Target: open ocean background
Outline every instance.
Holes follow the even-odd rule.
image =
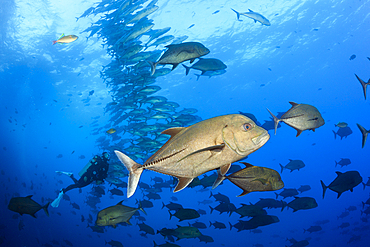
[[[117,162],[113,149],[125,150],[129,144],[117,144],[124,139],[134,140],[140,137],[123,131],[129,123],[127,119],[117,123],[107,109],[115,92],[106,70],[114,59],[109,53],[110,33],[119,32],[121,37],[126,31],[113,28],[101,20],[125,1],[106,1],[102,5],[106,10],[96,7],[102,2],[73,0],[54,1],[1,0],[0,5],[0,111],[1,117],[0,158],[0,198],[0,246],[68,246],[66,240],[76,246],[103,246],[111,240],[119,241],[125,246],[151,246],[169,241],[156,231],[165,228],[175,228],[199,221],[209,226],[199,232],[213,238],[214,242],[204,243],[197,238],[185,239],[174,242],[181,246],[292,246],[288,239],[307,240],[310,246],[368,246],[370,223],[362,203],[369,199],[370,187],[356,186],[353,192],[345,191],[338,200],[337,194],[328,189],[323,200],[320,179],[328,186],[336,177],[335,172],[358,171],[366,184],[370,176],[369,161],[370,142],[361,148],[361,134],[355,123],[370,129],[369,99],[365,100],[361,86],[354,74],[366,82],[370,77],[370,0],[245,1],[180,1],[159,0],[155,3],[159,8],[147,17],[155,23],[153,29],[172,27],[165,35],[188,36],[187,41],[200,42],[212,51],[203,58],[218,58],[227,65],[226,73],[209,78],[203,75],[197,80],[197,71],[192,69],[186,77],[184,68],[180,65],[168,74],[155,78],[155,84],[161,89],[149,96],[162,96],[180,105],[175,111],[192,108],[197,110],[195,120],[186,125],[217,116],[242,112],[253,114],[261,124],[271,120],[267,107],[275,114],[287,111],[290,107],[289,101],[313,105],[320,111],[326,123],[315,131],[304,131],[298,138],[294,129],[282,123],[276,134],[270,129],[271,138],[263,147],[248,157],[247,162],[280,171],[279,163],[286,165],[290,159],[301,159],[306,166],[298,171],[284,170],[281,176],[286,188],[298,188],[302,185],[310,185],[312,189],[301,195],[316,198],[319,207],[295,212],[291,209],[266,209],[269,215],[277,216],[280,222],[258,228],[261,232],[229,230],[229,222],[234,226],[240,219],[237,213],[228,214],[210,210],[218,205],[209,191],[197,192],[203,187],[187,188],[177,193],[168,188],[158,193],[162,199],[152,200],[154,207],[146,208],[145,223],[154,229],[155,235],[141,233],[137,224],[144,222],[134,217],[130,220],[133,226],[104,227],[104,233],[93,232],[90,226],[95,223],[97,212],[122,200],[124,205],[136,207],[136,200],[143,200],[143,193],[138,189],[132,198],[126,199],[126,188],[122,189],[124,196],[112,195],[107,191],[116,187],[106,182],[102,186],[106,192],[94,208],[87,204],[93,185],[69,191],[70,202],[63,199],[58,208],[49,207],[50,218],[42,210],[36,213],[37,219],[27,215],[22,216],[7,209],[11,197],[33,195],[33,199],[42,205],[55,199],[59,190],[73,182],[66,176],[57,176],[55,171],[69,171],[76,175],[94,155],[106,151],[111,153],[111,162]],[[237,208],[244,204],[255,203],[261,198],[276,198],[275,192],[254,192],[242,197],[236,197],[242,191],[227,180],[212,192],[226,194]],[[161,203],[168,204],[174,195],[184,207],[207,211],[197,219],[181,221],[171,216]],[[271,22],[271,26],[264,26],[244,16],[239,22],[231,8],[244,13],[250,9],[263,15]],[[347,138],[334,137],[337,122],[346,122],[353,132]],[[69,44],[52,44],[62,33],[78,35],[78,40]],[[168,181],[170,177],[146,170],[139,181],[153,185],[151,178],[160,177]],[[304,230],[326,219],[321,231],[310,233]],[[93,24],[103,29],[89,38],[90,32],[82,32]],[[342,167],[334,165],[342,158],[349,158],[352,164]],[[208,224],[218,220],[226,225],[226,229],[216,229]],[[131,92],[115,97],[116,103],[135,95]],[[91,7],[100,11],[75,20]],[[137,161],[142,164],[150,155],[142,150],[128,155],[145,154],[144,161],[138,157]],[[149,48],[145,52],[166,51],[164,45]],[[149,125],[168,124],[163,120],[147,120]],[[338,217],[351,206],[357,207],[345,217]],[[144,35],[135,39],[145,44],[150,36]],[[118,130],[111,136],[105,132],[112,127]],[[197,203],[206,199],[214,201],[208,205]],[[141,1],[143,9],[151,1]],[[73,208],[71,203],[79,204],[80,210]],[[89,213],[93,218],[92,224],[88,223]],[[145,109],[150,106],[145,104],[137,107]],[[290,203],[291,197],[283,200]],[[349,226],[341,227],[347,221]]]

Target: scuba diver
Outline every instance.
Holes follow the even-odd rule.
[[[85,187],[95,181],[98,185],[104,182],[104,180],[107,176],[109,166],[108,162],[110,158],[110,156],[107,152],[103,152],[102,157],[95,155],[83,169],[79,173],[80,179],[78,180],[74,177],[72,173],[68,172],[56,171],[56,173],[60,174],[64,174],[68,176],[72,179],[74,183],[65,188],[61,189],[61,190],[58,196],[51,204],[52,207],[58,207],[61,200],[63,196],[63,194],[72,189]]]

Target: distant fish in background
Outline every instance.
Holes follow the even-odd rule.
[[[354,54],[350,56],[349,60],[354,60],[356,57],[356,55]]]
[[[249,11],[250,12],[246,12],[242,13],[235,10],[231,8],[237,15],[237,18],[240,22],[240,15],[243,15],[254,20],[255,24],[257,21],[259,22],[263,25],[270,26],[271,24],[267,18],[266,18],[262,15],[256,12],[251,11],[253,10],[248,9]]]
[[[335,127],[344,128],[348,126],[349,125],[345,122],[337,122],[339,123],[335,124],[334,123]]]
[[[282,173],[284,169],[289,169],[290,171],[291,172],[295,170],[298,170],[304,167],[305,167],[305,165],[303,161],[299,160],[293,160],[289,159],[290,162],[289,162],[285,167],[280,164],[279,164],[281,168],[281,173]]]
[[[339,162],[335,161],[336,165],[335,163],[335,167],[338,165],[342,166],[340,167],[347,166],[350,164],[351,164],[351,163],[350,159],[346,158],[341,158],[341,160]]]
[[[349,126],[342,128],[339,128],[337,132],[336,133],[333,129],[334,136],[336,140],[336,137],[337,135],[341,137],[341,141],[343,138],[343,137],[347,138],[347,136],[351,135],[353,133],[350,127]]]
[[[46,205],[42,206],[33,200],[31,199],[33,195],[30,195],[26,197],[17,197],[11,198],[11,199],[8,205],[8,209],[15,212],[19,213],[20,215],[27,214],[31,215],[32,217],[36,218],[35,213],[39,211],[40,209],[44,209],[45,212],[47,216],[49,216],[48,209],[50,203],[49,201]]]
[[[53,45],[57,43],[60,44],[65,44],[70,43],[78,39],[78,36],[74,35],[69,35],[65,36],[63,33],[62,35],[58,40],[54,41],[53,40]]]
[[[305,130],[310,130],[315,131],[316,128],[323,126],[325,122],[317,108],[311,105],[305,104],[298,104],[294,102],[288,102],[293,106],[279,119],[268,109],[267,109],[273,118],[275,126],[275,135],[276,131],[279,121],[283,122],[297,130],[297,137]]]
[[[359,81],[360,82],[363,89],[363,91],[365,99],[366,101],[367,87],[369,84],[370,86],[370,78],[367,83],[366,83],[355,74],[356,77]]]
[[[364,127],[357,123],[357,125],[360,130],[362,134],[362,148],[364,147],[367,139],[367,137],[370,132],[370,130],[366,130]]]
[[[338,198],[339,198],[342,193],[348,190],[349,190],[353,193],[353,188],[360,184],[363,180],[358,171],[348,171],[344,173],[338,171],[336,172],[337,176],[332,183],[331,181],[331,183],[327,187],[324,183],[321,179],[321,183],[323,190],[323,198],[324,198],[326,190],[329,188],[331,190],[338,193],[337,199]]]

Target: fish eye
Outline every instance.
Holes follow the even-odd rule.
[[[249,123],[245,123],[243,126],[244,130],[247,131],[251,129],[252,129],[252,124]]]

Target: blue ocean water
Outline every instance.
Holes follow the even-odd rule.
[[[361,147],[362,135],[355,123],[370,129],[369,104],[355,75],[367,82],[369,77],[370,51],[368,44],[369,22],[369,1],[176,1],[133,1],[127,6],[135,7],[124,16],[123,7],[126,1],[51,1],[39,2],[3,0],[0,4],[2,20],[0,31],[1,60],[0,67],[1,88],[0,93],[1,134],[0,143],[2,198],[0,233],[0,246],[80,246],[103,246],[112,240],[121,242],[125,246],[150,246],[163,244],[169,240],[157,232],[164,228],[187,226],[198,221],[206,224],[207,228],[198,230],[204,235],[212,237],[213,242],[205,243],[196,238],[182,239],[173,243],[180,246],[301,246],[287,239],[307,240],[310,246],[367,246],[369,226],[365,203],[369,198],[369,188],[359,184],[351,191],[346,191],[337,200],[337,193],[327,189],[324,200],[320,179],[328,186],[337,176],[336,172],[358,171],[366,184],[370,174],[368,166],[369,143]],[[143,134],[154,141],[161,129],[172,124],[184,109],[197,109],[196,113],[184,114],[191,120],[182,123],[184,127],[217,116],[242,112],[253,114],[261,124],[271,120],[267,107],[275,114],[289,110],[289,101],[313,105],[320,111],[326,124],[315,131],[304,131],[298,138],[294,129],[283,123],[274,136],[274,130],[269,130],[270,140],[245,160],[253,165],[271,168],[279,172],[286,188],[298,188],[302,185],[310,185],[311,189],[297,196],[314,197],[319,207],[295,212],[290,208],[265,209],[269,215],[277,216],[280,222],[255,228],[262,231],[229,229],[241,220],[251,220],[236,213],[221,213],[211,209],[219,205],[211,194],[223,193],[237,209],[243,204],[254,204],[262,198],[276,199],[275,192],[254,192],[239,198],[241,190],[228,181],[213,190],[199,186],[172,193],[174,185],[157,193],[162,199],[152,200],[154,207],[146,209],[145,221],[135,216],[131,219],[132,225],[105,226],[102,233],[92,231],[98,211],[122,201],[125,206],[138,207],[137,201],[146,199],[147,190],[141,188],[130,198],[126,198],[126,188],[120,188],[125,196],[111,195],[109,191],[117,186],[106,182],[101,186],[106,193],[100,197],[91,194],[95,185],[69,191],[70,201],[62,200],[58,208],[49,207],[50,217],[41,210],[36,213],[37,218],[12,212],[7,207],[12,197],[33,195],[32,199],[43,205],[55,199],[60,190],[73,182],[66,176],[59,176],[54,171],[69,171],[76,175],[94,155],[107,151],[111,153],[111,163],[119,163],[112,150],[118,149],[142,164],[159,146],[145,147],[137,145],[144,126],[155,126],[159,129]],[[148,56],[167,49],[163,46],[186,34],[186,42],[200,42],[211,51],[203,58],[217,58],[227,65],[226,73],[210,77],[202,76],[197,80],[198,71],[192,69],[187,76],[182,64],[166,75],[149,78],[150,68],[143,60],[117,59],[125,49],[115,45],[118,39],[132,33],[139,20],[135,20],[125,26],[118,26],[154,4],[159,7],[153,13],[140,19],[154,24],[151,30],[171,28],[165,35],[173,35],[174,39],[158,46],[140,50]],[[144,125],[134,125],[133,116],[117,121],[132,110],[123,108],[132,104],[138,109],[149,110],[153,105],[139,103],[143,98],[161,96],[180,105],[164,120],[147,119],[140,121]],[[180,204],[185,208],[206,210],[198,219],[180,221],[161,206],[172,201]],[[231,8],[243,13],[250,9],[263,15],[272,23],[270,27],[242,15],[239,22]],[[171,177],[151,171],[144,171],[140,181],[155,187],[154,176],[172,182]],[[290,159],[303,161],[306,166],[298,171],[280,170],[279,164],[286,165]],[[125,42],[128,47],[147,44],[151,33],[145,33]],[[345,121],[353,132],[342,139],[332,133],[340,129],[334,125]],[[148,86],[159,86],[160,90],[152,94],[139,93],[143,77],[145,82],[153,80]],[[76,34],[79,39],[68,44],[51,44],[62,35]],[[155,235],[141,231],[138,225],[144,222],[155,230]],[[227,229],[215,229],[209,222],[223,222]],[[350,159],[352,164],[342,167],[335,164],[344,158]],[[126,86],[134,86],[124,94],[117,95],[117,91]],[[318,225],[323,229],[312,233],[303,230]],[[113,127],[117,132],[111,135],[105,132]],[[99,202],[91,207],[92,198],[98,198]],[[140,147],[137,151],[125,152],[131,147]],[[134,66],[141,62],[145,64],[141,70]],[[92,26],[96,34],[85,30]],[[210,204],[200,204],[204,200],[211,200]],[[283,200],[288,203],[294,199],[290,197]],[[148,116],[159,113],[153,109]],[[79,205],[80,209],[73,208],[72,203]]]

